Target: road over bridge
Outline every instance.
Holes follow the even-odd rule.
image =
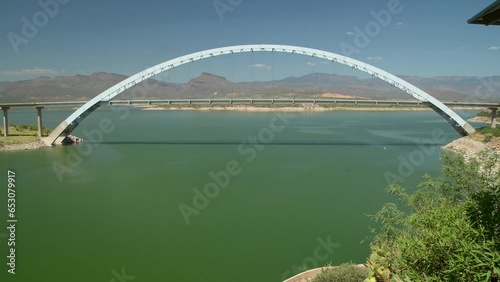
[[[134,107],[179,105],[180,106],[198,105],[215,106],[248,105],[300,105],[304,104],[315,105],[346,106],[401,107],[432,107],[431,103],[414,100],[353,99],[156,99],[146,100],[119,100],[103,101],[99,102],[99,106],[127,106]],[[0,103],[0,107],[3,111],[3,124],[5,129],[3,135],[8,136],[8,110],[12,108],[21,108],[32,107],[36,109],[38,113],[37,121],[39,130],[39,136],[41,136],[42,120],[42,108],[49,108],[79,107],[89,102],[87,101],[58,101],[54,102],[50,101],[42,101],[40,102],[26,102]],[[488,108],[493,110],[492,114],[496,117],[496,110],[500,107],[500,103],[496,102],[469,102],[451,101],[442,103],[450,107]],[[492,127],[496,118],[492,117]]]

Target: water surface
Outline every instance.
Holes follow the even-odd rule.
[[[105,109],[97,111],[83,122],[73,134],[88,140],[84,145],[52,148],[37,151],[1,153],[0,158],[1,211],[0,225],[6,225],[6,175],[9,168],[17,172],[17,243],[17,275],[8,275],[6,265],[7,246],[4,238],[0,244],[2,270],[0,276],[2,281],[110,281],[123,271],[136,281],[278,281],[297,272],[301,264],[311,268],[318,264],[352,262],[363,263],[369,251],[368,243],[361,243],[369,234],[369,222],[364,214],[376,212],[383,203],[393,199],[384,192],[387,171],[396,174],[402,159],[408,160],[413,156],[424,156],[407,176],[402,177],[405,184],[411,191],[426,171],[436,175],[439,168],[440,146],[458,137],[457,133],[434,112],[336,112],[287,114],[279,119],[272,113],[202,112],[180,111],[132,111],[125,113]],[[237,172],[206,206],[189,217],[189,225],[179,210],[180,203],[193,208],[194,188],[202,191],[206,185],[215,182],[209,174],[227,171],[227,165],[238,163]],[[35,113],[29,112],[11,112],[11,123],[34,123]],[[45,111],[44,122],[52,128],[70,112]],[[102,140],[91,133],[103,123],[112,132],[104,134]],[[329,240],[336,245],[332,251],[325,250],[320,242]],[[432,140],[434,130],[444,133],[442,140]],[[321,249],[321,257],[314,256],[318,245]],[[416,145],[424,141],[429,145],[422,147]],[[53,167],[59,167],[59,178]],[[259,142],[259,133],[266,143]]]

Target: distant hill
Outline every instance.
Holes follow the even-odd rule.
[[[260,98],[273,97],[277,98],[332,97],[357,97],[382,99],[399,98],[407,99],[411,97],[398,89],[376,78],[362,79],[353,76],[318,73],[314,73],[299,77],[290,77],[280,80],[268,82],[232,82],[223,77],[207,73],[204,73],[185,84],[175,83],[168,83],[160,80],[150,79],[128,90],[117,98],[122,99],[134,98],[139,99],[196,98]],[[83,75],[48,77],[40,77],[36,79],[11,82],[0,82],[0,101],[50,101],[87,100],[128,77],[123,75],[103,72],[92,74],[88,76]],[[458,76],[437,77],[399,76],[403,79],[426,91],[440,100],[485,101],[500,101],[500,76],[482,78]],[[480,95],[475,95],[477,91]]]

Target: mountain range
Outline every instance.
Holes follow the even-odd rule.
[[[192,79],[187,83],[169,83],[161,80],[151,79],[145,81],[126,91],[117,98],[122,99],[153,99],[210,98],[337,98],[406,99],[410,98],[407,94],[383,81],[375,78],[361,79],[353,76],[319,73],[314,73],[299,77],[290,77],[280,80],[264,82],[232,82],[223,77],[203,72],[201,75]],[[21,101],[61,101],[88,100],[117,83],[127,78],[127,76],[118,74],[101,72],[88,75],[63,76],[49,77],[39,77],[35,79],[10,82],[0,82],[0,101],[16,102]],[[500,101],[500,76],[483,77],[455,76],[428,77],[408,76],[398,76],[441,100],[446,101]]]

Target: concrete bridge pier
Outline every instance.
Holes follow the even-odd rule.
[[[8,114],[8,109],[9,111],[10,107],[1,107],[1,108],[3,112],[3,121],[4,131],[4,135],[6,138],[9,134]]]
[[[492,111],[492,115],[491,128],[496,128],[496,122],[497,112],[498,108],[494,107],[496,108],[490,108]]]
[[[45,107],[41,106],[36,106],[35,108],[37,111],[37,119],[38,133],[38,137],[41,138],[43,134],[42,117],[42,109]]]

